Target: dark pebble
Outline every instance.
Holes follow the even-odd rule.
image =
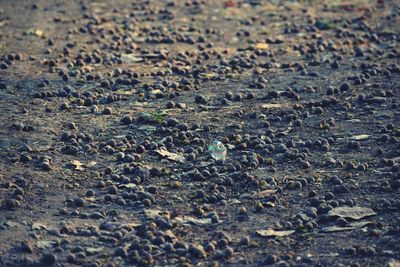
[[[348,91],[350,88],[350,84],[346,82],[346,83],[341,84],[339,88],[340,91]]]
[[[56,263],[57,259],[56,255],[52,253],[47,253],[43,255],[41,259],[41,263],[43,263],[45,265],[52,265]]]
[[[199,104],[203,104],[203,105],[207,104],[207,100],[205,96],[200,94],[201,95],[196,95],[195,98],[195,103]]]
[[[102,114],[107,115],[111,115],[112,113],[112,109],[109,107],[105,107],[102,112]]]
[[[76,198],[74,198],[74,202],[75,206],[80,207],[82,207],[86,205],[86,203],[85,199],[78,197]]]

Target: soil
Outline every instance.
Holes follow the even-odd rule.
[[[2,0],[0,7],[0,266],[385,266],[398,266],[400,262],[400,65],[400,6],[397,1],[373,0],[340,1],[218,0],[119,1]],[[218,159],[211,147],[217,140],[226,152],[225,159]]]

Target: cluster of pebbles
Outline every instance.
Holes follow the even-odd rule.
[[[12,44],[0,50],[1,157],[0,162],[0,240],[5,246],[0,249],[0,266],[216,266],[220,265],[283,266],[382,266],[399,258],[400,214],[400,110],[399,106],[400,66],[400,6],[393,1],[360,2],[353,5],[298,1],[114,1],[105,2],[77,1],[58,4],[46,0],[36,4],[17,7],[7,0],[0,18],[4,18],[6,35],[0,34],[0,42]],[[228,151],[225,159],[215,160],[207,147],[215,140],[222,142]],[[17,31],[38,24],[43,30]],[[345,213],[335,213],[342,208],[349,211]]]

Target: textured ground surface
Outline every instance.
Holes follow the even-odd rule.
[[[77,1],[16,1],[0,0],[0,266],[123,266],[128,265],[153,266],[264,266],[397,266],[400,255],[400,66],[400,8],[397,1],[253,1]],[[227,149],[226,161],[214,161],[207,148],[215,140],[221,141]]]

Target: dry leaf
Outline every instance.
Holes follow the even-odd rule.
[[[241,204],[242,202],[237,199],[232,199],[228,201],[229,206],[230,205]]]
[[[137,185],[133,183],[129,183],[127,184],[122,184],[118,187],[125,188],[137,188]]]
[[[190,224],[199,225],[204,225],[211,224],[211,219],[209,218],[202,218],[198,219],[191,216],[180,216],[175,218],[175,221],[181,223],[185,225],[192,225]]]
[[[94,166],[98,163],[94,161],[89,162],[88,164],[84,164],[77,160],[74,160],[70,162],[73,165],[74,169],[75,170],[77,170],[82,171],[86,169],[84,168],[89,168]]]
[[[122,54],[121,56],[121,60],[125,63],[131,64],[132,63],[142,62],[144,59],[142,57],[138,57],[132,54]]]
[[[252,195],[252,198],[263,198],[267,197],[276,193],[278,191],[275,189],[266,189],[268,190],[264,190]]]
[[[71,163],[74,167],[74,170],[79,170],[81,171],[85,169],[83,165],[80,161],[76,160],[72,160],[74,161],[71,161]]]
[[[4,224],[10,227],[15,227],[23,225],[20,223],[20,222],[6,221]]]
[[[41,240],[42,241],[37,241],[37,247],[42,249],[51,248],[57,243],[55,241]]]
[[[259,49],[264,50],[269,48],[269,45],[266,43],[257,43],[255,46],[256,49]]]
[[[168,231],[165,231],[163,235],[171,239],[177,239],[177,238],[174,233],[170,230],[166,230]]]
[[[92,161],[87,164],[85,164],[85,167],[90,168],[98,164],[96,163],[98,162]]]
[[[226,146],[228,150],[231,150],[237,148],[235,146],[231,144],[227,144]]]
[[[113,231],[117,229],[121,229],[125,227],[131,227],[135,228],[141,225],[141,223],[137,222],[124,223],[114,222],[108,222],[106,223],[102,223],[100,226],[101,229],[104,230],[109,231]]]
[[[219,77],[218,76],[218,74],[211,72],[207,73],[204,73],[200,74],[200,77],[205,78],[211,79]]]
[[[274,203],[270,201],[267,202],[262,204],[266,207],[275,207],[275,203]]]
[[[282,108],[283,106],[282,104],[278,103],[266,103],[268,104],[263,104],[262,103],[261,108],[268,109],[273,109]]]
[[[114,94],[121,95],[134,95],[138,92],[135,90],[132,89],[128,90],[119,90],[114,92]]]
[[[92,247],[88,247],[87,249],[86,247],[86,252],[90,255],[98,254],[99,253],[103,251],[104,249],[104,247],[98,247],[96,248]]]
[[[132,222],[130,223],[124,224],[124,227],[128,226],[134,228],[135,228],[141,225],[141,223],[137,222]]]
[[[30,229],[35,230],[43,230],[41,229],[47,230],[47,226],[43,224],[37,223],[33,223],[32,226],[32,228]]]
[[[333,209],[328,212],[328,216],[335,216],[357,220],[370,216],[377,215],[377,213],[372,210],[372,209],[364,207],[349,207],[346,206],[342,207],[338,207]]]
[[[366,140],[370,138],[370,135],[364,134],[360,134],[362,135],[355,135],[351,137],[350,136],[350,140],[353,140],[362,141]]]
[[[363,122],[359,119],[348,119],[350,120],[346,120],[346,122],[352,122],[354,123]]]
[[[386,266],[389,267],[400,267],[400,261],[393,259],[391,259],[387,264]]]
[[[373,222],[369,221],[367,222],[355,222],[348,225],[344,227],[336,226],[326,227],[322,228],[322,232],[328,232],[326,233],[333,232],[338,232],[355,230],[360,229],[368,225],[373,224]]]
[[[157,153],[164,157],[165,157],[170,160],[183,163],[185,162],[185,160],[184,156],[174,153],[170,152],[166,150],[156,150]]]
[[[155,90],[151,90],[150,93],[150,94],[155,95],[163,92],[159,89],[153,89]]]
[[[295,230],[277,231],[276,231],[272,229],[267,229],[265,230],[257,230],[256,233],[261,236],[264,237],[282,237],[290,235],[294,233],[295,231]]]

